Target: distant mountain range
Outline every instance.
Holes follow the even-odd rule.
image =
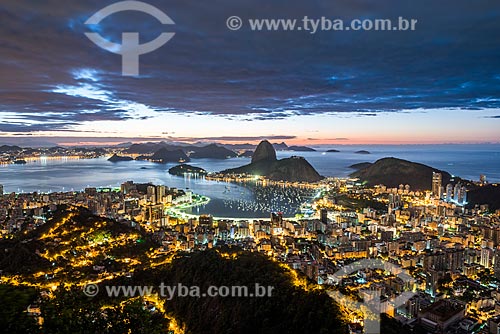
[[[186,155],[184,151],[180,149],[169,150],[166,148],[161,148],[153,154],[153,156],[148,159],[156,162],[165,163],[172,162],[187,161],[185,162],[190,161],[190,158]]]
[[[195,148],[193,153],[189,154],[191,158],[197,158],[220,159],[233,158],[239,156],[235,152],[226,148],[221,146],[217,146],[216,144],[211,144],[209,145]]]
[[[22,148],[18,146],[15,146],[3,145],[1,146],[0,147],[0,153],[5,153],[18,152],[22,150]]]
[[[184,146],[172,145],[165,142],[161,142],[157,143],[151,143],[133,144],[127,149],[123,151],[126,154],[155,154],[159,153],[165,156],[166,152],[176,152],[181,151],[187,156],[182,158],[186,161],[190,161],[186,158],[189,154],[189,157],[197,159],[201,158],[216,159],[223,159],[236,157],[237,153],[222,146],[215,144],[211,144],[204,146],[193,146],[195,145]]]
[[[264,176],[272,180],[288,181],[293,182],[317,182],[323,178],[309,163],[307,160],[301,157],[294,157],[278,160],[277,161],[275,149],[271,143],[267,141],[262,141],[258,146],[254,153],[250,164],[237,168],[225,170],[221,173],[228,174],[248,174]]]
[[[135,144],[130,144],[129,147],[122,153],[129,154],[151,154],[162,148],[165,148],[169,150],[175,150],[179,149],[183,150],[186,154],[190,153],[190,158],[209,158],[224,159],[228,157],[235,157],[239,155],[234,151],[246,150],[251,152],[256,149],[257,145],[248,143],[242,144],[218,144],[214,143],[206,145],[199,143],[191,145],[182,145],[163,142],[154,142]],[[288,146],[285,142],[271,144],[276,151],[287,151],[310,152],[316,151],[315,149],[304,146]],[[249,156],[248,152],[245,156]]]

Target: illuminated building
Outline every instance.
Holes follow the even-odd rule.
[[[433,172],[432,183],[432,193],[435,199],[436,198],[441,198],[442,196],[441,190],[442,184],[442,174],[440,173]]]
[[[493,258],[493,250],[489,248],[483,248],[481,251],[481,256],[480,263],[483,267],[488,268],[490,269]]]
[[[453,185],[451,184],[447,184],[446,189],[446,200],[447,202],[451,202],[451,201],[453,197]]]

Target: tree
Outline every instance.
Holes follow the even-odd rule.
[[[31,288],[17,287],[9,285],[0,285],[0,299],[2,303],[2,307],[0,309],[0,327],[4,333],[38,333],[39,329],[35,319],[27,314],[26,311],[29,305],[35,302],[37,294],[35,289]]]

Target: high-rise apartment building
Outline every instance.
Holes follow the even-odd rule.
[[[442,196],[441,190],[442,184],[442,174],[440,173],[433,172],[432,183],[432,193],[435,198],[441,198]]]

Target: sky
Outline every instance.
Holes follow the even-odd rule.
[[[3,0],[0,4],[0,143],[37,143],[78,144],[165,140],[182,141],[254,142],[264,138],[298,144],[348,144],[469,143],[500,142],[500,2],[488,0],[421,0],[325,0],[321,1],[273,0],[177,0],[145,0],[169,16],[176,24],[164,25],[146,13],[131,11],[116,13],[105,18],[97,25],[85,25],[86,21],[99,10],[118,1],[86,0]],[[301,19],[305,16],[316,19],[323,17],[334,19],[397,19],[401,17],[418,20],[415,31],[323,31],[312,34],[307,31],[252,31],[247,24],[249,19]],[[165,32],[174,32],[176,36],[156,51],[140,56],[140,76],[122,76],[122,56],[99,48],[84,35],[92,31],[118,44],[123,32],[139,32],[141,43],[147,43]],[[234,15],[241,17],[244,25],[239,31],[231,31],[226,25],[227,18]]]

